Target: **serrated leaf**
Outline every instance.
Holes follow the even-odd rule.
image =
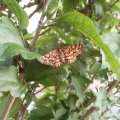
[[[17,44],[13,43],[7,43],[5,44],[1,44],[0,47],[0,61],[3,61],[14,56],[19,54],[25,59],[30,60],[36,58],[40,59],[38,58],[41,56],[37,53],[28,51],[28,50],[21,46]]]
[[[29,19],[26,13],[20,6],[17,2],[16,0],[2,0],[6,6],[7,6],[9,10],[15,14],[17,18],[21,29],[25,29],[28,25]]]
[[[16,67],[12,66],[10,68],[0,67],[0,91],[7,92],[5,91],[10,91],[11,95],[16,97],[21,95],[23,93],[24,89],[25,88],[21,86],[18,79],[18,75]]]
[[[34,81],[42,84],[46,86],[53,86],[57,84],[58,82],[62,81],[67,78],[69,73],[68,72],[67,70],[61,67],[57,68],[54,68],[40,64],[38,61],[34,60],[30,61],[27,61],[25,62],[26,66],[26,72],[25,77],[27,81]]]
[[[119,80],[120,78],[120,64],[119,62],[115,57],[113,53],[108,46],[108,45],[105,44],[100,37],[96,29],[96,28],[91,19],[84,15],[78,12],[69,12],[60,17],[59,22],[61,22],[71,25],[77,29],[87,37],[91,39],[94,44],[95,45],[100,47],[104,53],[105,55],[105,60],[107,61],[111,68],[114,73],[116,73],[116,74]]]

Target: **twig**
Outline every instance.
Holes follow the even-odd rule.
[[[42,35],[51,29],[52,28],[49,28],[44,31],[40,33],[38,37]],[[30,38],[26,38],[25,40],[30,40],[34,38],[32,37],[28,37]]]
[[[81,117],[80,120],[86,120],[88,116],[92,114],[92,113],[98,109],[97,107],[92,107],[84,114],[85,115]]]
[[[39,10],[40,6],[39,4],[34,11],[29,15],[29,19],[30,18]]]
[[[47,87],[43,87],[43,88],[33,94],[35,95],[39,93],[45,89]]]
[[[15,97],[11,96],[5,109],[0,119],[1,120],[7,120],[8,115],[15,100]]]
[[[118,1],[119,3],[119,0],[117,0],[112,4],[110,5],[106,11],[106,12],[110,10]],[[97,21],[99,21],[102,17],[103,16],[99,16],[96,20]]]
[[[93,96],[87,103],[84,107],[86,108],[92,103],[96,100],[96,96]]]
[[[42,28],[44,25],[43,20],[46,12],[48,8],[49,2],[49,0],[47,0],[46,4],[45,5],[42,13],[37,27],[35,34],[32,41],[31,40],[31,45],[30,50],[33,51],[34,51],[35,47],[35,44],[38,38],[39,34],[42,29]]]
[[[102,112],[100,117],[101,117],[114,105],[115,107],[115,105],[118,101],[119,103],[120,97],[117,101],[112,104],[110,108],[105,108],[107,109]]]
[[[111,108],[106,108],[106,110],[104,110],[100,116],[101,117]]]
[[[108,85],[109,86],[107,90],[107,94],[109,94],[119,82],[120,81],[115,80]],[[92,103],[96,100],[96,96],[93,96],[89,101],[84,107],[86,108]]]
[[[88,116],[94,112],[95,111],[100,109],[96,107],[92,107],[82,116],[81,120],[85,120]],[[107,95],[112,91],[119,82],[116,80],[114,80],[114,81],[110,83],[108,88],[107,91]],[[96,96],[94,96],[94,98],[93,96],[85,106],[86,107],[87,107],[96,100]]]
[[[109,94],[119,82],[120,81],[115,80],[114,81],[110,83],[107,90],[107,94]]]
[[[25,116],[27,112],[27,108],[29,105],[29,103],[25,103],[22,107],[20,112],[15,120],[24,120]]]

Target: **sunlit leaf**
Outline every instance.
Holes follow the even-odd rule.
[[[104,87],[100,87],[98,92],[97,92],[94,94],[98,97],[96,97],[95,105],[98,107],[105,107],[105,103],[106,101],[107,95],[106,91]]]
[[[23,46],[23,42],[21,37],[17,29],[18,28],[15,28],[13,24],[9,18],[7,17],[2,17],[0,23],[0,44],[9,43],[7,42],[12,42],[20,45]]]
[[[2,0],[6,6],[7,6],[9,10],[15,14],[18,19],[20,27],[23,29],[27,27],[28,25],[29,19],[26,13],[20,6],[16,1],[17,0],[11,0],[13,1],[9,0]]]
[[[12,57],[19,54],[22,55],[23,58],[26,59],[30,60],[35,58],[39,58],[41,56],[37,53],[28,51],[28,50],[21,46],[17,44],[13,43],[7,43],[5,44],[1,44],[0,47],[0,61],[4,61],[4,60]]]
[[[108,45],[105,44],[100,37],[96,29],[96,28],[91,19],[90,19],[86,16],[78,12],[69,12],[60,17],[59,21],[67,24],[71,25],[77,29],[87,37],[91,39],[94,44],[95,45],[100,47],[104,53],[105,55],[105,59],[109,64],[110,65],[113,72],[116,73],[116,74],[119,80],[120,78],[120,65],[118,60],[117,60],[112,52],[108,46]]]
[[[18,77],[17,69],[13,66],[12,66],[9,68],[0,67],[0,91],[7,92],[5,91],[10,91],[10,93],[14,96],[20,96],[24,91],[24,87],[21,86],[19,82]]]
[[[110,47],[111,51],[116,55],[116,57],[120,59],[120,55],[118,51],[120,51],[120,34],[119,34],[115,32],[110,32],[108,33],[107,33],[103,35],[102,34],[102,38],[106,44]],[[118,53],[118,54],[117,55],[117,53]]]

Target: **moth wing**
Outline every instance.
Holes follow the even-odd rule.
[[[49,65],[53,67],[57,67],[60,66],[61,62],[60,64],[59,55],[57,49],[52,51],[51,51],[43,56],[41,57],[40,62],[42,64]]]

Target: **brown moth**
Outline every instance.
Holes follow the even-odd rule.
[[[42,64],[48,65],[54,67],[58,67],[62,64],[67,63],[73,63],[77,58],[77,56],[81,54],[83,46],[83,44],[79,43],[80,44],[68,45],[62,48],[58,48],[49,52],[40,58],[39,62]]]

